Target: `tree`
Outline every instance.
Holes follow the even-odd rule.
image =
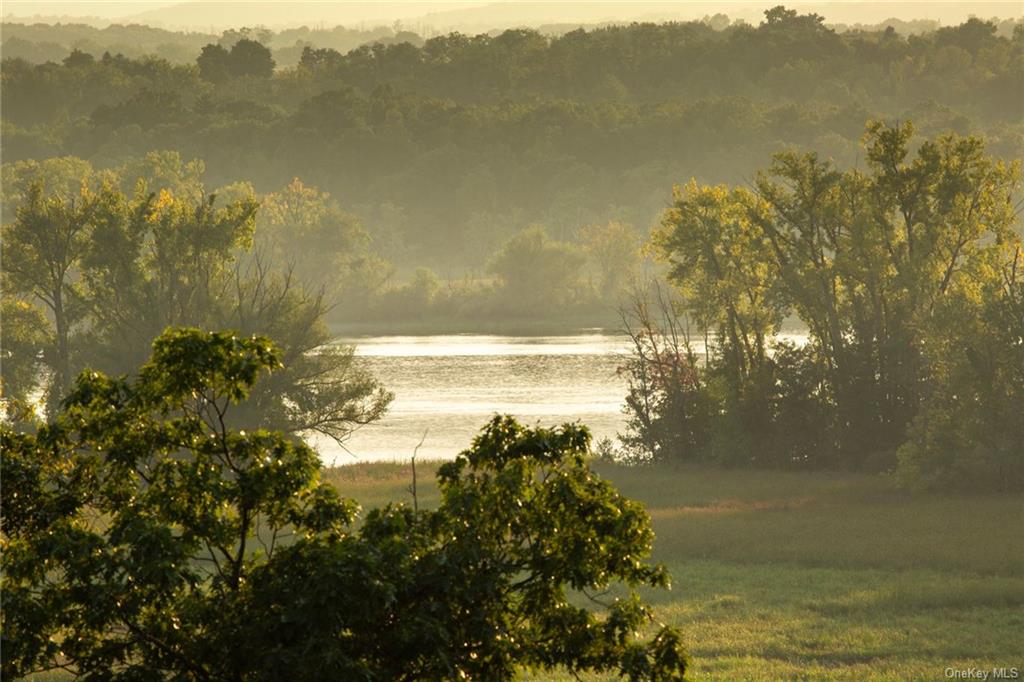
[[[229,51],[223,46],[215,44],[208,44],[202,48],[201,52],[196,61],[202,78],[213,83],[222,83],[228,80],[232,75],[232,65]]]
[[[69,378],[85,366],[113,373],[129,373],[146,359],[152,342],[168,325],[234,329],[242,333],[269,335],[282,347],[288,367],[260,386],[246,410],[237,410],[239,428],[271,427],[293,434],[321,434],[341,442],[358,426],[381,417],[392,396],[355,363],[353,348],[334,345],[324,321],[332,306],[322,289],[302,285],[286,265],[268,263],[258,252],[250,253],[258,205],[251,193],[240,191],[236,200],[221,203],[203,190],[201,162],[183,163],[176,153],[165,153],[128,163],[116,173],[85,174],[90,184],[69,196],[69,172],[79,166],[67,163],[27,164],[5,173],[5,190],[19,217],[4,228],[5,313],[10,313],[5,350],[18,354],[4,361],[5,397],[21,398],[36,385],[48,390],[51,412],[66,393]],[[296,213],[316,215],[311,229],[328,226],[301,243],[313,252],[321,238],[332,262],[359,262],[359,240],[366,237],[355,220],[335,209],[315,202],[294,202]],[[39,310],[23,312],[19,306],[38,301],[56,324],[50,325]],[[36,349],[42,332],[48,333],[40,367]],[[129,197],[118,185],[132,185],[136,193]],[[31,367],[36,370],[32,382],[26,379]],[[270,201],[270,209],[281,208],[280,202]],[[352,280],[362,273],[353,265]],[[42,321],[34,330],[20,328]]]
[[[91,54],[74,48],[69,55],[63,59],[63,63],[67,68],[78,69],[89,67],[95,63],[95,57]]]
[[[49,324],[39,308],[24,300],[3,294],[0,312],[0,382],[0,418],[11,418],[11,411],[16,411],[17,404],[26,404],[35,388],[40,384],[41,356],[50,345]]]
[[[694,320],[705,343],[707,368],[725,389],[722,398],[729,421],[716,432],[726,441],[718,445],[719,458],[730,461],[748,460],[756,449],[762,452],[771,428],[770,396],[774,380],[768,346],[784,318],[786,300],[778,284],[779,270],[771,257],[769,243],[758,227],[755,219],[764,208],[748,190],[723,187],[701,187],[694,181],[675,191],[675,203],[664,215],[662,226],[654,235],[654,242],[671,267],[669,275],[682,297],[682,310]]]
[[[370,375],[356,367],[353,348],[333,345],[324,321],[330,307],[322,289],[302,287],[287,266],[274,267],[259,253],[245,254],[253,238],[257,207],[256,199],[246,196],[220,207],[213,196],[195,198],[189,185],[181,197],[163,188],[158,194],[129,199],[113,186],[106,186],[96,203],[93,247],[85,263],[92,334],[85,353],[91,367],[119,373],[130,372],[133,365],[142,364],[152,341],[169,325],[232,329],[242,334],[270,336],[281,347],[286,367],[259,385],[244,409],[236,410],[232,425],[241,428],[269,428],[293,434],[319,433],[340,442],[357,426],[380,418],[392,398]]]
[[[973,282],[957,290],[935,310],[923,350],[931,368],[921,409],[908,428],[908,437],[899,450],[898,478],[908,488],[937,490],[955,488],[982,491],[1020,492],[1024,482],[1024,344],[1024,250],[1019,243],[1006,245],[985,267],[989,275],[979,287]]]
[[[319,464],[313,450],[279,433],[234,431],[224,426],[226,415],[243,401],[259,378],[280,368],[280,354],[267,339],[185,329],[168,331],[153,344],[153,356],[132,381],[83,372],[54,423],[27,435],[3,427],[3,675],[8,678],[57,667],[91,678],[204,680],[305,678],[370,679],[508,678],[520,667],[618,672],[635,680],[682,679],[687,662],[676,631],[662,627],[648,643],[634,635],[650,618],[631,587],[667,585],[665,569],[643,563],[654,536],[641,506],[623,498],[587,467],[589,436],[585,428],[525,429],[508,417],[496,417],[458,458],[439,469],[441,504],[435,511],[414,511],[396,504],[369,513],[358,530],[351,525],[358,508],[319,480]],[[597,593],[619,580],[630,588],[628,597],[608,603],[605,614],[569,604],[569,590],[603,603]]]
[[[509,307],[521,311],[563,306],[571,301],[585,258],[576,248],[569,244],[552,240],[542,226],[535,225],[524,229],[509,239],[493,256],[488,264],[488,270],[500,278]]]
[[[320,285],[329,285],[333,293],[343,292],[355,260],[368,254],[369,238],[357,217],[342,210],[338,203],[327,193],[305,184],[297,177],[290,184],[263,197],[255,239],[256,248],[270,260],[280,265],[289,264],[307,281]]]
[[[52,399],[59,399],[69,386],[72,375],[72,334],[83,313],[78,269],[87,252],[90,236],[90,215],[93,209],[89,193],[84,191],[78,196],[65,197],[61,196],[44,197],[42,183],[33,183],[29,188],[13,222],[3,227],[4,258],[3,265],[3,284],[7,291],[32,297],[45,305],[53,320],[52,339],[47,350],[54,373]]]
[[[909,145],[915,129],[909,124],[891,126],[869,122],[865,136],[869,173],[839,172],[813,154],[779,154],[769,173],[758,176],[757,192],[770,208],[757,221],[767,237],[797,314],[806,323],[828,373],[839,416],[841,445],[851,466],[891,466],[895,450],[906,437],[906,427],[918,412],[922,382],[929,372],[921,355],[928,321],[938,307],[959,286],[982,284],[985,270],[976,266],[1016,239],[1011,198],[1019,182],[1019,169],[986,156],[983,139],[949,134],[924,142],[911,159]]]
[[[623,327],[631,342],[631,354],[619,370],[629,384],[624,410],[627,416],[625,432],[619,436],[624,448],[625,460],[633,463],[701,460],[709,457],[715,415],[723,409],[708,388],[707,374],[693,349],[687,326],[678,313],[682,303],[655,283],[647,289],[634,292],[630,306],[621,311]]]
[[[268,78],[273,75],[275,63],[272,58],[270,49],[266,47],[257,41],[243,38],[232,46],[229,59],[229,67],[233,76],[251,76],[259,78]]]
[[[336,344],[324,321],[329,309],[323,288],[313,293],[295,281],[291,270],[275,271],[257,256],[246,264],[236,263],[232,284],[226,292],[213,324],[235,330],[244,335],[257,334],[270,337],[280,346],[284,367],[271,375],[254,388],[248,401],[237,410],[231,424],[241,428],[262,428],[281,431],[294,436],[318,434],[342,443],[356,427],[375,421],[384,415],[393,397],[374,377],[356,363],[354,346]]]
[[[977,480],[993,480],[992,471],[1013,472],[1014,447],[982,435],[1014,429],[1003,408],[1017,403],[1013,371],[1000,364],[958,363],[951,358],[963,348],[975,349],[976,356],[1017,357],[1016,309],[1020,236],[1015,230],[1014,194],[1019,188],[1020,168],[986,156],[983,139],[946,134],[923,142],[912,157],[913,126],[869,123],[865,137],[868,171],[840,171],[814,154],[781,153],[754,184],[755,192],[691,185],[679,192],[655,239],[681,296],[685,314],[696,323],[713,350],[708,359],[709,383],[719,376],[730,389],[722,414],[732,418],[729,430],[750,436],[760,452],[775,452],[775,461],[876,470],[892,467],[901,448],[904,472],[929,470],[948,481],[973,469]],[[792,313],[806,326],[809,340],[803,348],[776,342],[780,320]],[[961,453],[970,441],[984,452],[972,467]],[[806,439],[795,441],[787,434],[817,425]],[[943,442],[954,465],[937,463]],[[1002,397],[990,403],[982,385]],[[964,329],[978,330],[969,340],[958,335]]]
[[[636,232],[631,226],[612,221],[604,225],[589,225],[580,230],[579,239],[592,264],[598,278],[600,295],[607,301],[612,301],[621,294],[630,281],[640,260],[640,241]]]
[[[84,278],[88,285],[89,312],[92,319],[89,364],[98,369],[127,373],[144,362],[151,343],[167,326],[186,325],[209,327],[217,322],[224,288],[231,280],[232,264],[238,250],[250,245],[258,205],[251,198],[219,207],[214,195],[193,199],[162,188],[158,194],[141,195],[130,199],[113,184],[107,184],[96,194],[90,249],[84,264]]]

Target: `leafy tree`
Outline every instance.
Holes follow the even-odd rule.
[[[678,288],[684,312],[698,327],[709,350],[705,382],[710,391],[727,388],[714,432],[729,436],[728,449],[749,453],[759,463],[879,469],[892,467],[901,446],[904,471],[951,481],[974,470],[976,482],[995,479],[995,470],[1011,476],[1016,447],[982,434],[1015,433],[1003,407],[1016,405],[1015,372],[999,364],[955,362],[958,345],[975,351],[967,357],[995,356],[1015,360],[1019,327],[1015,309],[1019,238],[1012,198],[1019,187],[1019,166],[988,157],[983,139],[949,134],[923,142],[911,157],[912,126],[871,123],[865,136],[869,171],[840,171],[814,154],[780,153],[769,171],[757,175],[753,192],[692,184],[680,191],[654,241],[671,267],[669,278]],[[809,342],[802,348],[776,342],[779,324],[793,314],[808,328]],[[983,384],[1001,398],[989,402]],[[689,418],[685,410],[674,417],[682,422]],[[958,333],[973,328],[970,340]]]
[[[1019,243],[1011,244],[986,266],[990,274],[979,287],[975,282],[957,287],[950,297],[939,305],[929,325],[924,352],[931,368],[921,409],[911,424],[906,442],[900,447],[897,473],[903,485],[915,489],[967,488],[982,491],[1019,492],[1024,481],[1024,389],[1024,253]]]
[[[369,238],[357,217],[344,211],[331,196],[294,178],[286,187],[263,197],[256,235],[256,248],[270,260],[291,265],[312,283],[329,286],[333,293],[343,292],[349,279],[347,275],[359,258],[368,255]]]
[[[745,458],[756,446],[767,442],[771,428],[770,398],[774,380],[768,345],[784,318],[786,300],[778,284],[779,268],[772,260],[769,242],[757,226],[756,218],[763,207],[749,191],[722,187],[700,187],[693,180],[685,187],[676,189],[674,206],[665,213],[661,229],[654,234],[654,242],[671,265],[669,276],[681,294],[683,309],[695,320],[705,343],[708,369],[725,389],[721,398],[730,420],[716,431],[725,440],[716,447],[719,458],[731,461]]]
[[[49,333],[50,325],[39,308],[21,299],[5,294],[2,299],[0,334],[0,397],[4,413],[3,418],[10,418],[18,403],[26,404],[35,388],[40,385],[41,355],[52,345]]]
[[[3,674],[8,678],[57,667],[94,679],[270,679],[315,677],[376,679],[507,678],[520,668],[616,672],[635,680],[682,679],[687,664],[677,631],[663,627],[646,643],[635,636],[651,617],[632,589],[601,612],[569,603],[570,593],[591,596],[621,580],[627,587],[668,584],[664,569],[643,563],[654,536],[641,506],[623,498],[587,467],[589,436],[585,428],[525,429],[508,417],[495,417],[460,457],[439,469],[441,504],[434,511],[413,511],[401,505],[374,510],[354,529],[357,506],[320,481],[316,453],[279,433],[234,431],[224,426],[226,415],[244,400],[259,377],[280,368],[280,354],[265,338],[169,329],[154,344],[152,357],[133,381],[82,373],[54,423],[27,435],[3,427]]]
[[[273,73],[275,64],[270,50],[259,42],[244,38],[234,44],[230,51],[229,67],[233,76],[251,76],[259,78],[269,78]]]
[[[72,376],[72,337],[75,325],[81,321],[83,312],[79,274],[79,267],[87,252],[90,236],[90,217],[93,207],[87,192],[77,197],[45,197],[41,183],[35,183],[30,186],[13,222],[4,226],[2,234],[4,246],[3,283],[6,291],[31,297],[43,304],[53,319],[52,338],[47,350],[54,373],[52,397],[59,399],[69,387]]]
[[[68,388],[68,378],[85,365],[117,374],[130,372],[145,360],[152,342],[168,325],[234,329],[245,334],[271,335],[282,348],[287,367],[259,386],[245,410],[236,410],[237,427],[278,429],[291,434],[318,434],[341,441],[357,426],[381,417],[392,397],[369,375],[357,367],[352,348],[333,345],[324,320],[332,306],[325,294],[300,283],[288,268],[267,261],[258,253],[249,255],[258,205],[251,193],[237,192],[238,198],[222,205],[202,190],[202,164],[184,164],[177,155],[169,152],[130,162],[114,174],[86,175],[92,181],[69,198],[64,170],[76,168],[63,163],[29,164],[11,169],[8,189],[19,218],[5,227],[5,309],[10,315],[5,350],[18,355],[3,362],[4,393],[7,398],[22,398],[35,385],[48,390],[51,412]],[[345,216],[322,206],[317,215],[342,215],[340,239],[329,240],[330,259],[359,261],[343,249],[356,250],[361,228]],[[23,303],[40,302],[55,325],[45,319],[42,311],[22,311]],[[37,344],[44,339],[43,366],[37,366]],[[117,185],[132,185],[137,193],[129,198]],[[353,278],[362,274],[357,266],[352,266]],[[25,374],[36,370],[31,382]]]
[[[910,124],[892,126],[870,123],[865,138],[870,174],[837,171],[813,155],[779,154],[771,171],[774,178],[762,175],[757,182],[759,194],[772,208],[760,222],[787,282],[787,292],[824,357],[844,431],[841,437],[850,458],[882,455],[890,465],[893,450],[904,440],[906,426],[918,410],[921,380],[927,373],[920,356],[926,320],[957,284],[984,276],[975,263],[986,260],[1007,241],[1015,242],[1013,209],[1009,200],[1019,180],[1019,169],[986,156],[982,138],[947,135],[923,143],[914,158],[908,158],[913,128]]]
[[[97,192],[93,219],[94,227],[84,275],[88,285],[93,344],[90,350],[90,365],[124,373],[143,363],[151,343],[166,327],[187,324],[208,326],[215,321],[221,300],[220,291],[229,280],[233,252],[251,242],[257,206],[253,200],[218,207],[213,195],[195,202],[164,189],[157,195],[141,195],[131,200],[110,183]]]
[[[90,66],[96,61],[93,55],[74,48],[68,56],[63,59],[63,64],[67,67],[72,69],[77,68],[81,68]]]
[[[509,239],[492,257],[487,269],[499,278],[509,307],[518,311],[527,311],[550,307],[559,308],[571,301],[586,258],[571,244],[552,240],[542,226],[535,225],[524,229]]]
[[[640,261],[640,241],[636,232],[631,226],[613,221],[603,226],[597,225],[586,226],[580,230],[578,237],[583,249],[590,259],[598,280],[598,289],[603,299],[611,301],[624,291],[629,284]]]
[[[222,83],[227,81],[232,75],[231,59],[229,50],[219,44],[209,44],[204,46],[196,61],[202,78],[213,83]]]

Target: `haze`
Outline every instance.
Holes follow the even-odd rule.
[[[259,25],[274,28],[301,26],[362,26],[399,21],[422,31],[486,31],[517,26],[538,26],[550,24],[597,24],[610,22],[692,20],[721,13],[756,24],[773,2],[533,2],[525,0],[492,3],[478,2],[213,2],[200,1],[186,2],[48,2],[9,0],[3,6],[4,20],[83,21],[100,25],[108,23],[142,23],[159,27],[200,30]],[[829,23],[870,24],[889,19],[930,19],[946,24],[961,22],[970,16],[1007,18],[1019,16],[1024,12],[1024,3],[1001,1],[930,2],[925,0],[905,2],[791,2],[788,6],[824,16]]]

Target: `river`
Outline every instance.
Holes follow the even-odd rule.
[[[320,438],[315,443],[326,465],[376,460],[408,460],[422,439],[417,455],[420,459],[450,459],[468,446],[471,439],[494,413],[511,414],[527,424],[553,425],[577,420],[589,426],[595,438],[613,437],[625,427],[622,407],[626,391],[626,380],[617,373],[628,352],[628,337],[594,331],[571,335],[547,336],[500,336],[468,334],[425,336],[373,336],[338,339],[356,345],[357,360],[396,396],[387,414],[379,422],[359,428],[341,447]]]

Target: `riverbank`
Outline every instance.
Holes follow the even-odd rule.
[[[1020,631],[1024,630],[1024,545],[1019,541],[1024,512],[1020,497],[908,495],[893,488],[885,477],[824,473],[794,473],[693,468],[635,468],[598,464],[595,468],[625,494],[646,504],[656,533],[654,558],[670,567],[674,590],[645,594],[655,605],[654,619],[682,627],[697,677],[709,679],[802,679],[825,680],[943,679],[945,668],[1023,667]],[[390,501],[410,502],[410,465],[371,463],[325,470],[325,478],[368,509]],[[431,474],[438,464],[421,461],[418,472],[420,506],[436,505],[439,497]]]

